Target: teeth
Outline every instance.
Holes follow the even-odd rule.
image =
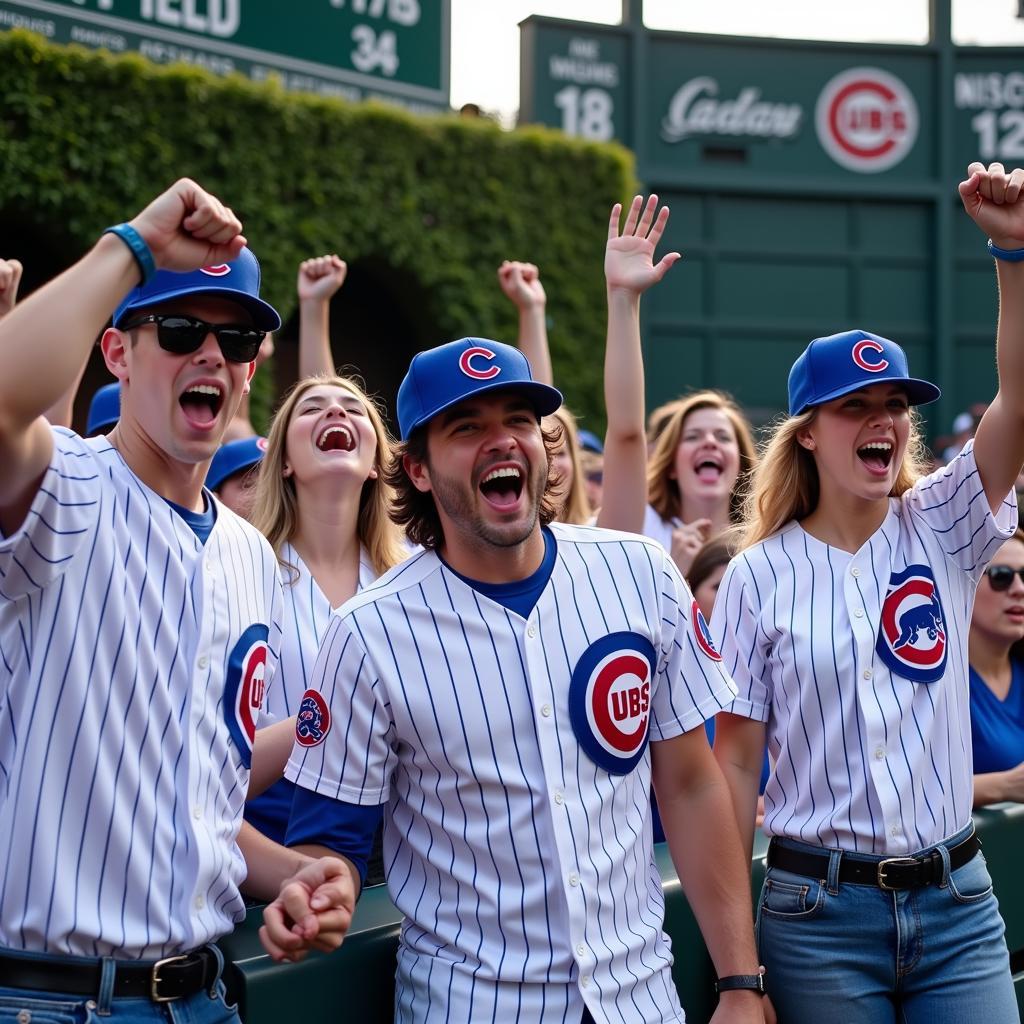
[[[862,446],[861,450],[865,450],[872,449],[884,451],[891,451],[893,446],[890,442],[872,442]]]
[[[496,479],[507,477],[520,478],[520,472],[517,468],[509,467],[504,468],[497,468],[493,470],[482,479],[482,484]]]
[[[215,385],[196,384],[189,387],[185,393],[196,393],[210,395],[219,397],[221,393],[220,387]]]
[[[344,446],[350,448],[354,446],[352,435],[346,428],[339,425],[331,425],[326,428],[320,436],[317,442],[318,447],[323,448],[326,441],[332,434],[337,433],[341,434],[344,440]]]

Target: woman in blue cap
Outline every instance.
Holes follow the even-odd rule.
[[[829,1019],[867,1024],[980,1020],[993,1024],[1018,1020],[1001,917],[973,828],[967,639],[973,594],[987,563],[1018,525],[1013,484],[1024,458],[1024,202],[1019,201],[1024,171],[974,163],[959,188],[966,211],[989,237],[1002,296],[997,347],[1000,389],[970,442],[953,462],[925,478],[921,472],[923,451],[912,407],[938,398],[938,387],[910,376],[903,351],[892,342],[861,330],[813,340],[790,370],[789,417],[776,428],[754,478],[745,543],[722,580],[711,632],[740,691],[729,713],[718,716],[716,750],[731,787],[741,830],[750,849],[765,738],[775,762],[765,793],[765,831],[772,837],[758,913],[758,947],[781,1024]]]

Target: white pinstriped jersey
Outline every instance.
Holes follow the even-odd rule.
[[[680,575],[659,545],[635,536],[586,527],[551,526],[558,550],[550,579],[527,620],[491,601],[452,573],[432,551],[414,556],[341,608],[324,641],[313,676],[319,740],[298,740],[285,776],[322,794],[361,804],[386,803],[385,860],[392,898],[405,915],[397,971],[395,1018],[403,1022],[578,1022],[586,1003],[597,1021],[655,1022],[684,1020],[671,977],[670,943],[662,931],[663,889],[651,849],[649,740],[668,739],[697,726],[731,700],[734,691],[703,631],[695,630],[694,602]]]
[[[235,841],[242,815],[255,714],[277,657],[281,595],[276,563],[266,540],[222,505],[206,547],[167,503],[136,477],[104,436],[88,440],[55,427],[53,459],[21,529],[0,544],[0,947],[77,955],[151,959],[187,950],[226,933],[245,913],[238,886],[246,871]]]
[[[794,522],[732,560],[720,586],[711,632],[740,691],[731,712],[765,722],[775,767],[765,792],[765,832],[824,846],[877,854],[906,855],[951,836],[969,822],[972,806],[972,764],[967,657],[968,630],[977,583],[990,557],[1017,526],[1016,502],[1012,493],[992,517],[969,443],[961,455],[891,503],[885,521],[864,546],[852,555],[815,539]]]
[[[282,558],[285,564],[279,567],[284,594],[280,658],[273,688],[268,692],[260,722],[285,719],[295,713],[312,672],[318,650],[329,625],[333,608],[301,557],[289,542],[282,547]],[[368,553],[361,548],[359,567],[357,593],[375,581],[377,576]],[[290,564],[296,571],[288,570]]]

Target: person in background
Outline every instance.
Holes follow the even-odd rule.
[[[304,260],[299,267],[296,285],[300,318],[299,341],[299,379],[315,374],[333,372],[335,364],[331,353],[329,334],[327,329],[330,301],[343,284],[347,275],[347,265],[336,253]],[[258,432],[251,421],[250,402],[248,393],[243,399],[225,434],[225,443],[257,436]],[[274,334],[268,333],[261,346],[256,362],[257,370],[274,354]]]
[[[976,593],[968,644],[969,664],[971,727],[974,764],[974,807],[1003,801],[1024,802],[1024,531],[1018,528],[1015,534],[1001,546],[984,572]]]
[[[207,473],[205,486],[214,492],[222,503],[244,519],[250,520],[256,491],[260,465],[267,448],[267,438],[256,436],[228,442],[220,447],[214,456]]]
[[[685,577],[697,551],[709,539],[739,522],[748,478],[756,463],[756,452],[749,423],[732,400],[718,391],[704,390],[673,402],[666,422],[662,428],[647,470],[648,503],[641,532],[662,544],[671,555]]]
[[[118,381],[99,387],[91,399],[88,412],[85,436],[89,437],[106,433],[116,425],[120,416],[121,388]]]
[[[553,490],[556,500],[561,499],[561,509],[556,517],[558,521],[581,526],[591,520],[597,508],[589,502],[585,478],[582,467],[578,428],[575,416],[567,408],[561,407],[549,417],[549,421],[557,423],[560,430],[560,440],[553,453],[551,464],[558,481]]]
[[[587,500],[592,509],[597,510],[601,508],[603,503],[603,454],[584,449],[580,454],[580,463]]]

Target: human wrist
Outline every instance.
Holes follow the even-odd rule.
[[[765,969],[763,965],[748,973],[718,976],[713,987],[720,997],[731,996],[735,994],[745,994],[757,998],[761,998],[766,994],[765,983]]]
[[[156,263],[152,252],[148,243],[140,232],[131,223],[123,222],[104,229],[103,235],[113,235],[128,249],[134,260],[140,275],[140,284],[145,284],[152,278],[156,271]]]
[[[988,238],[987,245],[989,253],[996,259],[1006,262],[1024,262],[1024,240],[1017,238],[996,236]]]

